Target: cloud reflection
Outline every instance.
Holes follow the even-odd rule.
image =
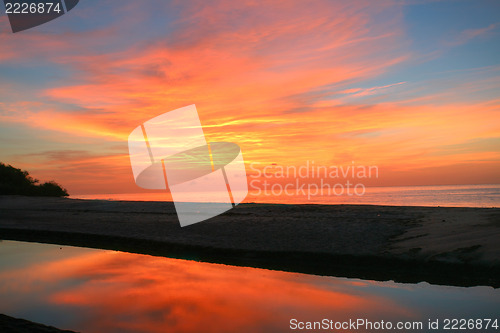
[[[353,282],[330,278],[242,267],[237,267],[109,251],[84,250],[69,257],[61,258],[51,253],[53,260],[42,264],[30,263],[24,267],[0,272],[0,294],[23,300],[51,310],[55,319],[58,313],[71,312],[74,321],[68,328],[89,332],[246,332],[287,330],[291,318],[302,320],[320,320],[327,318],[338,320],[346,320],[360,314],[367,318],[377,319],[389,313],[395,317],[412,318],[412,312],[382,296],[367,293],[363,282]],[[11,306],[4,304],[0,310],[10,314],[21,310],[25,305],[14,302]]]

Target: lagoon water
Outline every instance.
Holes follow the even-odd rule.
[[[412,331],[426,333],[429,319],[434,322],[439,319],[440,329],[431,332],[442,331],[446,319],[500,319],[500,290],[485,286],[466,288],[430,285],[426,283],[405,284],[309,275],[244,267],[239,267],[103,250],[11,241],[0,241],[0,313],[66,329],[84,332],[269,332],[290,331],[290,320],[295,319],[299,322],[330,320],[337,322],[361,319],[375,323],[383,320],[395,325],[399,322],[422,322],[423,328]],[[373,331],[360,326],[358,332]],[[499,331],[491,328],[480,332]]]

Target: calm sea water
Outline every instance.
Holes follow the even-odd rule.
[[[422,329],[393,330],[376,330],[360,325],[357,330],[326,330],[340,332],[356,331],[361,332],[429,332],[428,321],[438,322],[440,328],[431,332],[442,332],[447,319],[491,319],[500,321],[500,290],[489,287],[462,288],[430,285],[426,283],[406,284],[317,276],[252,268],[221,265],[111,251],[32,243],[0,241],[0,313],[66,329],[89,333],[174,332],[277,332],[290,331],[291,323],[322,321],[344,322],[362,320],[373,325],[382,321],[395,325],[399,322],[422,325]],[[482,329],[465,331],[498,332],[492,327],[486,330]]]
[[[290,196],[280,192],[262,191],[260,194],[251,190],[244,202],[273,203],[306,204],[368,204],[385,205],[461,207],[500,207],[500,183],[492,185],[463,185],[429,186],[385,187],[367,187],[364,195],[357,195],[352,192],[353,195],[335,195],[327,192],[316,194],[312,191],[305,194],[295,190]],[[111,194],[79,195],[72,196],[73,198],[145,201],[168,201],[172,199],[166,194],[155,192],[143,193]],[[200,193],[199,198],[211,199],[206,194]]]

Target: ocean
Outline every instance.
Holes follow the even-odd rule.
[[[485,185],[454,185],[432,186],[409,186],[387,187],[366,187],[363,195],[358,195],[352,192],[341,195],[333,194],[326,191],[311,191],[304,193],[300,191],[293,191],[293,193],[272,192],[254,191],[249,192],[244,202],[287,204],[359,204],[407,206],[476,207],[500,207],[500,184],[487,184]],[[152,191],[139,193],[103,194],[89,194],[73,195],[69,198],[143,201],[170,201],[171,197],[165,192]],[[210,201],[210,195],[200,193],[199,197]]]

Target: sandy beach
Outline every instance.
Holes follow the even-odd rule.
[[[500,208],[487,208],[406,207],[361,205],[301,205],[243,204],[224,214],[204,222],[183,228],[179,226],[173,204],[166,202],[138,202],[9,196],[0,196],[0,239],[20,240],[99,248],[212,262],[333,276],[404,282],[424,282],[460,286],[487,285],[500,288]]]

